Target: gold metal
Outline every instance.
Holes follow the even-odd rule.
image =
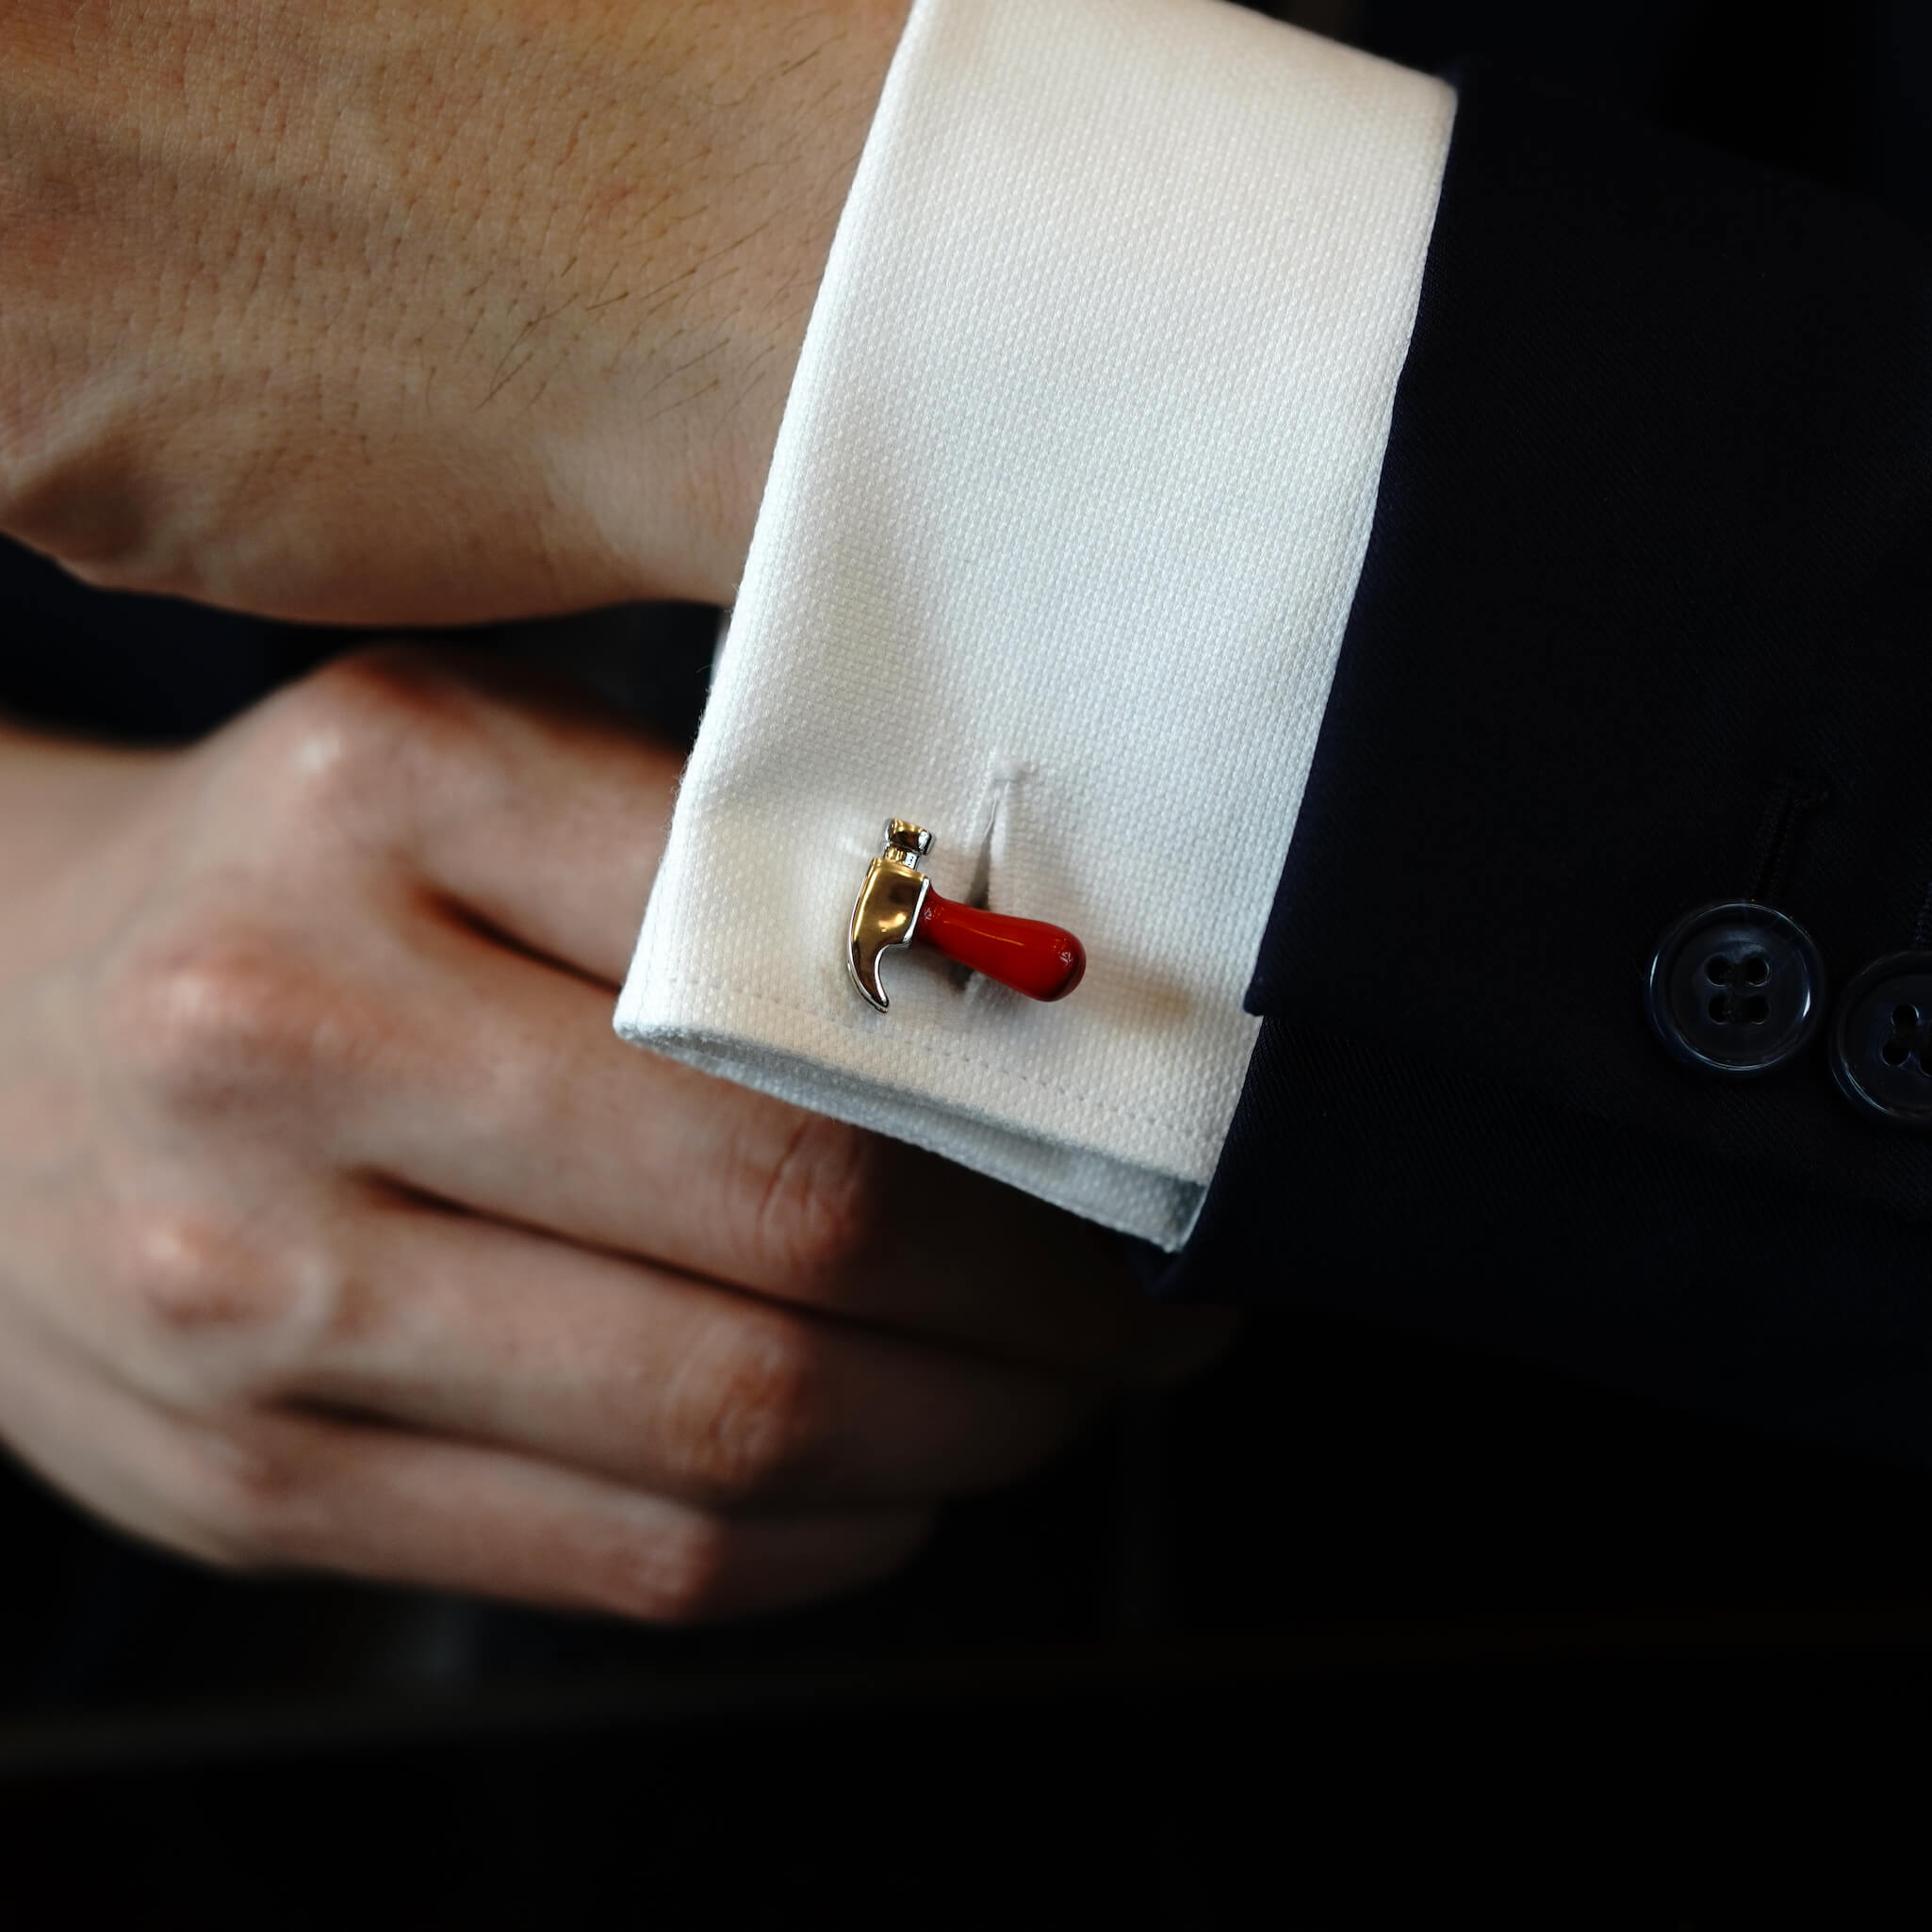
[[[874,1007],[884,1013],[890,1007],[879,976],[880,957],[885,950],[910,945],[930,882],[917,868],[933,843],[931,833],[904,820],[888,820],[882,854],[872,861],[853,909],[849,937],[848,967],[856,988]]]

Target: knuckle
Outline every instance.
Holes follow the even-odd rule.
[[[760,1274],[809,1294],[816,1290],[827,1296],[867,1261],[882,1228],[887,1187],[883,1142],[848,1124],[814,1114],[801,1120],[774,1162],[757,1178],[758,1200],[749,1222]]]
[[[802,1320],[776,1313],[729,1318],[691,1356],[674,1386],[671,1452],[677,1476],[687,1492],[721,1504],[746,1504],[782,1494],[808,1476],[819,1455],[824,1434],[821,1367],[815,1343]]]
[[[264,1249],[218,1218],[169,1208],[128,1216],[114,1245],[118,1300],[176,1395],[197,1402],[233,1394],[273,1395],[314,1352],[317,1339],[341,1325],[341,1282],[323,1256],[288,1248]]]
[[[335,855],[359,864],[393,853],[424,813],[449,810],[454,794],[467,797],[502,769],[493,747],[490,704],[477,679],[434,649],[411,645],[373,647],[332,661],[259,709],[249,725],[250,774],[261,795],[272,802],[269,821],[279,839],[317,860]]]
[[[204,1111],[339,1057],[344,1029],[336,1005],[287,940],[245,919],[221,911],[192,909],[162,924],[127,946],[100,991],[99,1019],[118,1065],[160,1099]]]
[[[371,787],[386,792],[405,762],[473,739],[477,729],[477,698],[433,650],[407,645],[372,647],[332,661],[287,692],[276,707],[281,761],[305,797],[338,796],[351,802],[366,797]]]
[[[726,1520],[696,1514],[660,1526],[641,1544],[628,1539],[604,1550],[594,1564],[588,1594],[599,1607],[662,1624],[685,1625],[702,1622],[729,1608],[729,1579],[735,1567],[731,1557],[736,1531]]]
[[[245,1266],[228,1231],[207,1220],[181,1211],[160,1211],[132,1218],[123,1233],[116,1268],[123,1297],[144,1325],[171,1335],[226,1331],[252,1321],[254,1300]]]
[[[194,1553],[209,1564],[231,1570],[253,1571],[287,1564],[303,1557],[300,1527],[307,1506],[307,1481],[303,1460],[270,1431],[253,1428],[244,1420],[221,1429],[203,1431],[191,1451],[181,1505],[188,1523]]]

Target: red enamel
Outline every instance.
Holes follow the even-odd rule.
[[[1083,946],[1070,931],[1044,922],[1010,916],[951,902],[929,890],[918,921],[918,937],[958,963],[1037,1000],[1051,1001],[1064,997],[1079,984],[1087,964]]]

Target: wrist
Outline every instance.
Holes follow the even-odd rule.
[[[103,586],[170,594],[305,621],[412,626],[499,620],[655,595],[728,598],[734,588],[821,270],[909,0],[350,0],[325,8],[261,0],[239,33],[196,8],[79,8],[58,32],[27,35],[0,66],[0,123],[21,135],[0,156],[9,270],[0,336],[0,527]],[[87,183],[86,221],[74,221],[74,182]]]
[[[605,384],[582,418],[574,454],[582,491],[581,511],[629,598],[680,597],[725,604],[734,598],[808,322],[841,213],[911,0],[770,0],[734,11],[730,32],[705,77],[705,93],[727,109],[693,108],[679,136],[688,155],[688,192],[658,195],[647,225],[610,234],[611,259],[598,273],[609,288],[595,309]],[[626,200],[643,190],[635,184],[613,188]]]

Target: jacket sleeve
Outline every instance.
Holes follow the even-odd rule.
[[[1482,71],[1466,74],[1365,565],[1314,765],[1247,1003],[1266,1022],[1197,1235],[1161,1284],[1174,1297],[1318,1305],[1426,1326],[1723,1415],[1932,1463],[1932,1134],[1860,1113],[1830,1071],[1831,1003],[1871,960],[1924,944],[1932,832],[1932,285],[1924,245],[1879,217],[1793,182]],[[1772,901],[1816,941],[1822,1026],[1786,1064],[1743,1078],[1673,1058],[1645,1015],[1645,973],[1661,934],[1691,909],[1719,901]]]

